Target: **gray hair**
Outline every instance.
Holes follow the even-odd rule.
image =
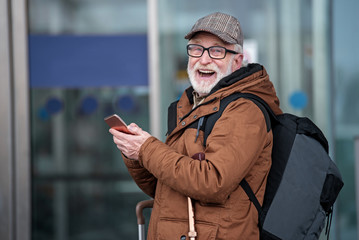
[[[235,51],[241,54],[243,53],[243,49],[241,45],[239,44],[234,44],[234,51]]]
[[[239,52],[237,53],[243,54],[243,47],[239,44],[234,44],[234,51]],[[242,65],[241,67],[246,67],[248,64],[248,60],[243,58]]]

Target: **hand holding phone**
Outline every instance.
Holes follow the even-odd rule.
[[[104,117],[104,121],[109,125],[110,128],[116,129],[115,130],[130,134],[133,134],[128,130],[127,125],[117,114],[114,114],[105,118]]]

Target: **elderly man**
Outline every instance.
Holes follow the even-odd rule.
[[[256,64],[243,65],[243,34],[238,20],[232,16],[221,13],[213,13],[198,20],[187,35],[188,75],[192,86],[183,93],[179,101],[169,107],[169,130],[165,144],[132,123],[128,128],[133,134],[126,134],[110,129],[114,142],[121,151],[126,165],[132,177],[144,192],[155,199],[148,232],[148,239],[190,239],[194,238],[206,240],[211,239],[259,239],[258,212],[239,184],[244,177],[247,181],[258,199],[262,203],[271,162],[271,154],[273,139],[271,131],[267,132],[264,115],[257,105],[250,100],[242,98],[230,103],[215,124],[204,145],[204,135],[199,120],[218,111],[222,99],[236,92],[253,93],[265,100],[276,114],[281,113],[275,90],[263,66]],[[194,218],[193,227],[189,222],[188,218]]]

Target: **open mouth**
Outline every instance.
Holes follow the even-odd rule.
[[[215,73],[215,71],[209,70],[198,70],[198,72],[201,78],[202,77],[210,77],[214,75]]]

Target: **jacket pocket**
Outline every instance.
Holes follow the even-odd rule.
[[[155,239],[163,240],[167,240],[171,239],[176,240],[184,239],[189,240],[188,234],[189,228],[187,219],[162,218],[161,218],[157,226],[157,232],[158,238]],[[218,230],[218,226],[214,224],[201,222],[195,222],[195,228],[197,235],[196,240],[215,240]],[[183,238],[184,235],[187,238]]]

